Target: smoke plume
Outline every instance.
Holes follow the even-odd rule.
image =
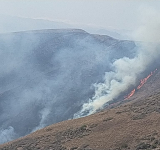
[[[104,104],[117,98],[119,97],[122,92],[126,91],[129,87],[134,86],[138,77],[138,75],[142,74],[149,66],[150,65],[159,58],[160,54],[160,33],[159,35],[160,27],[160,18],[157,18],[158,14],[153,13],[152,15],[148,17],[148,19],[143,20],[143,26],[141,26],[138,30],[134,32],[133,36],[135,40],[135,41],[139,41],[141,42],[137,42],[137,45],[138,49],[134,58],[122,57],[124,58],[117,59],[111,64],[112,68],[112,70],[108,72],[105,72],[104,78],[103,82],[96,84],[94,84],[95,90],[94,96],[90,99],[89,98],[89,102],[83,104],[82,110],[75,114],[74,117],[76,118],[84,116],[91,114],[95,112],[99,109],[103,108]]]
[[[159,47],[159,36],[157,31],[159,31],[159,23],[156,19],[157,26],[153,21],[146,24],[137,31],[134,35],[136,43],[132,41],[114,39],[107,36],[92,35],[82,30],[74,30],[70,29],[64,30],[52,30],[32,31],[0,35],[0,105],[0,144],[28,134],[46,126],[54,123],[72,118],[81,117],[93,113],[102,108],[106,103],[119,97],[119,95],[132,86],[136,84],[137,79],[154,61],[158,59],[160,54]]]
[[[112,67],[109,63],[124,56],[129,58],[133,58],[136,50],[134,42],[130,41],[120,41],[107,36],[92,35],[82,30],[73,30],[69,29],[67,30],[52,30],[32,31],[7,34],[0,34],[0,85],[1,83],[0,92],[0,138],[0,143],[6,142],[25,135],[51,124],[72,118],[75,113],[80,110],[82,105],[87,102],[90,97],[94,94],[94,89],[92,85],[95,83],[99,83],[103,81],[102,76],[106,71],[110,71]],[[131,49],[128,51],[128,46]]]
[[[0,142],[3,143],[13,140],[16,136],[15,131],[14,133],[14,128],[11,126],[10,126],[6,129],[4,129],[0,131],[0,137],[1,141]]]

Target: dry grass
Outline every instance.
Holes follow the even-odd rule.
[[[158,80],[160,76],[160,72],[146,84],[144,86],[141,90],[132,97],[132,101],[128,102],[116,107],[117,108],[107,109],[93,115],[86,117],[78,119],[61,122],[47,127],[41,130],[35,132],[29,135],[14,141],[1,145],[0,148],[2,150],[129,150],[127,149],[134,150],[149,150],[153,149],[157,150],[160,149],[160,93],[159,91],[160,87],[160,83]],[[156,90],[153,92],[154,88]],[[144,90],[147,89],[147,92]]]

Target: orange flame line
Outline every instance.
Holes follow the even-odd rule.
[[[136,89],[139,90],[147,81],[158,69],[155,69],[154,71],[149,74],[146,78],[140,80],[140,83],[137,87],[137,88],[132,90],[128,95],[124,97],[124,100],[126,100],[133,96],[136,90]]]
[[[138,85],[137,89],[140,89],[147,81],[153,74],[152,71],[147,77],[141,80],[139,86]]]
[[[125,99],[124,100],[128,99],[133,96],[136,90],[134,88],[128,95],[124,97]]]

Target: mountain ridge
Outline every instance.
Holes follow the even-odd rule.
[[[133,41],[123,41],[112,38],[108,36],[103,36],[90,34],[82,30],[65,29],[63,30],[46,30],[22,32],[7,34],[0,34],[0,71],[1,69],[0,76],[0,101],[0,143],[3,143],[25,135],[45,126],[61,121],[73,118],[74,114],[81,110],[83,104],[88,102],[90,98],[92,98],[95,92],[94,84],[103,82],[105,73],[112,70],[112,62],[116,59],[124,57],[132,58],[135,56],[136,46]]]

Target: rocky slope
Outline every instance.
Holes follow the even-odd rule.
[[[84,118],[70,120],[54,124],[31,134],[14,141],[5,144],[0,146],[1,150],[60,150],[124,150],[129,150],[127,149],[136,150],[149,150],[153,149],[157,150],[160,149],[160,90],[160,83],[159,81],[160,73],[159,71],[153,75],[148,81],[133,97],[129,99],[123,104],[110,108],[104,110]]]

